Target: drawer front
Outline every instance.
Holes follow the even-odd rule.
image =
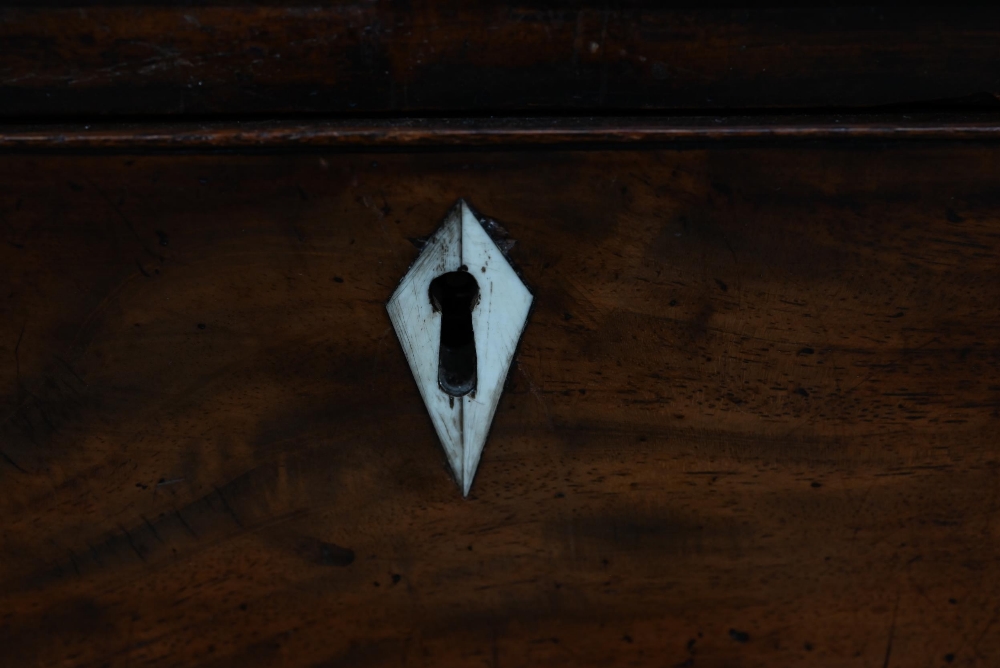
[[[608,665],[922,665],[932,660],[988,664],[998,659],[996,560],[1000,335],[998,148],[974,143],[825,142],[570,149],[319,151],[262,155],[0,155],[0,271],[4,287],[0,309],[0,513],[0,640],[12,665]],[[428,236],[459,197],[504,226],[514,243],[509,257],[535,296],[469,499],[455,485],[384,306]]]
[[[742,110],[862,109],[890,105],[911,110],[914,105],[994,103],[1000,75],[1000,9],[988,7],[669,8],[662,3],[528,0],[510,6],[493,0],[471,4],[460,0],[321,3],[293,0],[164,3],[158,0],[3,0],[0,4],[0,118],[91,116],[270,116],[276,114],[444,114],[484,116],[517,113],[728,112]]]

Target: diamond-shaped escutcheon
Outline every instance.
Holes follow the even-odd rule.
[[[436,431],[456,479],[465,496],[469,493],[515,350],[524,329],[533,297],[468,204],[461,199],[451,210],[436,233],[431,237],[387,304],[387,310]]]

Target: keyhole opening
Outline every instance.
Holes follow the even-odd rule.
[[[455,397],[465,396],[476,388],[477,376],[477,360],[472,319],[472,312],[479,300],[479,286],[474,277],[465,270],[444,273],[432,280],[429,289],[429,296],[434,309],[442,314],[439,355],[439,385],[444,392]]]

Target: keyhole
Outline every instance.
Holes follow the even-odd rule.
[[[434,309],[442,314],[439,354],[439,367],[438,382],[443,391],[454,397],[464,396],[475,389],[477,380],[477,361],[474,334],[472,323],[472,311],[479,299],[479,288],[477,280],[464,269],[443,274],[432,280],[429,290],[430,299]]]

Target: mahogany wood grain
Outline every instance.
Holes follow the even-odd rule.
[[[0,0],[0,116],[146,115],[405,114],[565,113],[758,109],[853,108],[955,100],[995,106],[1000,78],[1000,10],[987,7],[888,8],[672,9],[652,3],[561,2],[481,3],[428,1],[287,3],[253,6],[248,3],[72,2],[39,3]]]
[[[0,649],[3,666],[735,666],[993,666],[1000,662],[1000,183],[1000,153],[990,145],[855,143],[604,151],[513,151],[274,155],[0,156]],[[383,305],[418,252],[411,240],[431,233],[458,196],[501,222],[517,242],[511,253],[537,298],[469,500],[454,485]]]

